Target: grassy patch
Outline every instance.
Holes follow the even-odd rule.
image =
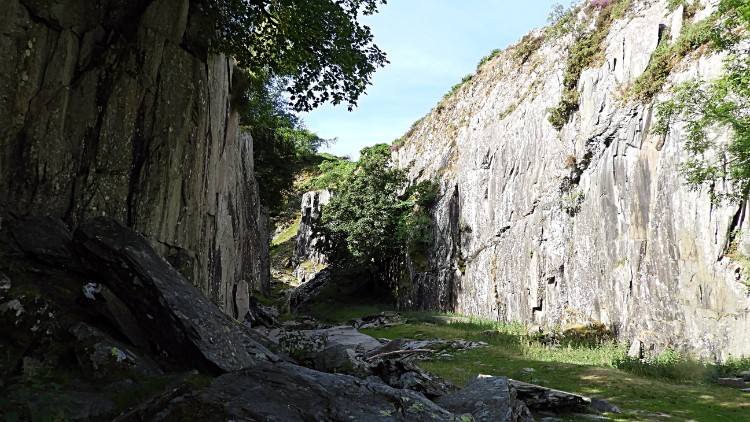
[[[489,55],[485,56],[478,62],[477,67],[477,72],[488,62],[494,58],[498,54],[503,51],[500,49],[494,49]]]
[[[475,75],[471,74],[467,74],[462,78],[461,82],[460,82],[452,87],[449,92],[444,95],[443,99],[447,99],[449,98],[456,92],[466,83],[470,81],[473,77]]]
[[[299,213],[298,211],[298,216],[295,222],[283,231],[273,238],[272,244],[272,248],[271,252],[273,255],[273,247],[282,244],[288,240],[292,237],[296,235],[299,228],[300,222]]]
[[[451,360],[432,360],[415,362],[420,366],[461,386],[475,374],[500,375],[608,401],[622,408],[623,414],[604,414],[615,421],[624,422],[647,420],[666,420],[680,422],[709,421],[723,421],[734,422],[747,421],[750,414],[750,394],[714,384],[706,375],[727,376],[750,366],[750,358],[731,360],[722,365],[708,365],[695,361],[686,365],[687,358],[676,358],[674,354],[643,360],[627,358],[625,346],[612,343],[600,343],[585,339],[565,338],[556,346],[547,346],[541,341],[541,336],[528,336],[522,324],[507,324],[471,318],[469,323],[428,324],[434,315],[450,315],[433,312],[406,313],[410,324],[386,328],[365,329],[359,331],[378,338],[425,338],[462,339],[487,342],[491,347],[451,352],[455,357]],[[589,419],[563,414],[557,416],[566,421],[584,421]]]

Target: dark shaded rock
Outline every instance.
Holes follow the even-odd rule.
[[[256,367],[220,376],[201,395],[202,400],[209,403],[224,403],[228,412],[236,419],[286,422],[391,421],[449,421],[456,420],[454,416],[425,398],[422,394],[413,391],[396,389],[379,382],[368,382],[344,374],[328,374],[289,364],[259,362]]]
[[[148,358],[137,355],[125,345],[108,337],[101,331],[85,323],[80,323],[70,329],[70,331],[78,341],[73,346],[80,365],[85,374],[91,377],[98,378],[121,375],[130,371],[136,371],[148,376],[155,376],[163,374],[160,368]]]
[[[747,388],[747,384],[743,378],[718,378],[716,381],[718,384],[737,388]]]
[[[72,410],[67,416],[70,420],[87,420],[92,417],[98,416],[108,412],[114,409],[114,402],[105,396],[100,394],[94,393],[70,391],[66,391],[61,393],[69,399],[69,405]]]
[[[173,399],[186,393],[191,389],[190,382],[198,375],[198,371],[193,370],[184,374],[177,379],[171,382],[164,388],[148,397],[128,411],[115,418],[112,422],[135,421],[140,421],[151,420],[152,416],[164,411]]]
[[[746,371],[741,371],[738,373],[738,377],[743,379],[746,381],[750,381],[750,370],[744,370]],[[1,279],[1,275],[0,277]]]
[[[589,400],[582,396],[515,380],[509,379],[508,382],[510,386],[516,390],[518,399],[523,401],[530,409],[570,409],[579,408],[588,405]]]
[[[294,308],[310,300],[319,294],[322,289],[332,280],[332,272],[328,269],[324,269],[319,272],[310,280],[293,290],[291,294],[291,304]]]
[[[35,393],[30,394],[30,400],[43,414],[56,415],[59,410],[62,410],[67,420],[77,421],[81,420],[85,421],[89,419],[106,413],[114,409],[114,402],[105,396],[100,394],[87,392],[71,391],[51,391],[53,392]]]
[[[114,294],[110,289],[105,286],[100,284],[90,283],[83,287],[83,292],[86,297],[91,300],[90,303],[94,309],[111,323],[118,328],[123,335],[135,346],[147,350],[149,344],[148,339],[138,325],[136,319],[128,307],[118,298]]]
[[[369,365],[356,359],[354,351],[341,344],[335,344],[317,353],[312,359],[314,369],[324,372],[345,374],[354,376],[358,378],[364,379],[371,375],[371,371]]]
[[[483,375],[478,375],[469,380],[464,388],[444,395],[435,400],[436,404],[454,413],[470,413],[476,422],[533,422],[534,420],[525,404],[517,398],[515,390],[510,386],[509,381],[506,377],[495,377]]]
[[[423,394],[428,398],[433,400],[448,393],[458,391],[459,387],[447,380],[435,374],[425,371],[413,364],[396,360],[385,360],[377,363],[372,369],[373,373],[391,387],[414,390]]]
[[[620,413],[623,411],[617,406],[608,402],[602,400],[592,399],[588,405],[592,408],[596,410],[601,412]]]
[[[249,305],[242,321],[249,324],[253,327],[261,326],[268,327],[280,327],[281,325],[276,319],[279,311],[273,312],[272,307],[267,307],[261,304],[259,300],[253,296],[248,296],[248,305]]]
[[[25,217],[18,220],[12,230],[20,248],[25,252],[34,256],[47,264],[76,269],[80,267],[80,263],[73,246],[73,237],[65,224],[60,220],[49,217]]]
[[[145,238],[115,220],[106,218],[97,218],[83,222],[75,232],[75,245],[81,256],[101,274],[111,289],[133,312],[140,326],[144,328],[158,349],[169,356],[179,367],[189,369],[195,368],[211,373],[231,372],[253,365],[257,359],[279,360],[260,341],[270,342],[255,332],[222,313],[160,256]]]

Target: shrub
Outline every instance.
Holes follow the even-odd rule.
[[[448,99],[466,83],[470,81],[473,77],[475,75],[471,74],[467,74],[462,78],[461,82],[460,82],[452,87],[449,92],[444,95],[443,99]]]
[[[494,49],[489,55],[485,56],[481,59],[477,65],[477,73],[483,65],[492,59],[503,50],[499,49]]]
[[[592,66],[603,58],[602,44],[608,35],[611,24],[614,20],[624,15],[630,4],[630,0],[603,0],[592,6],[599,9],[595,24],[595,28],[592,33],[581,35],[573,46],[571,47],[563,82],[563,92],[559,105],[550,109],[549,121],[557,130],[561,129],[568,120],[571,114],[578,109],[579,96],[576,90],[581,73],[584,69]]]
[[[632,90],[628,93],[628,97],[642,101],[650,101],[655,95],[661,91],[673,67],[689,53],[712,40],[714,34],[713,27],[716,18],[709,18],[694,24],[684,26],[681,35],[674,43],[669,43],[667,37],[663,37],[652,55],[651,61],[645,71],[634,81]]]
[[[521,40],[520,44],[517,48],[514,55],[515,59],[520,59],[521,64],[525,63],[531,55],[538,50],[541,46],[547,35],[543,34],[533,38],[529,35],[524,36]]]

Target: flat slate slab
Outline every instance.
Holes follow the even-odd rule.
[[[266,341],[262,336],[224,314],[203,295],[198,289],[185,279],[159,255],[145,238],[131,229],[112,219],[102,217],[83,222],[74,233],[76,251],[102,276],[103,280],[116,296],[126,304],[157,349],[167,354],[187,370],[196,368],[205,372],[218,374],[235,371],[252,366],[259,360],[279,361],[278,357],[267,349],[261,342]]]

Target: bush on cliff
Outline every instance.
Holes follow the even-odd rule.
[[[685,147],[691,156],[680,168],[689,186],[697,190],[706,187],[713,200],[745,201],[750,187],[750,58],[747,54],[747,47],[739,48],[739,41],[748,39],[746,26],[750,21],[750,0],[722,0],[719,7],[718,18],[724,18],[723,24],[713,28],[712,36],[714,48],[730,51],[725,64],[725,75],[711,82],[696,80],[689,81],[675,88],[675,98],[657,105],[658,119],[653,131],[666,136],[675,122],[684,122]],[[716,142],[717,127],[731,129],[729,142]]]

